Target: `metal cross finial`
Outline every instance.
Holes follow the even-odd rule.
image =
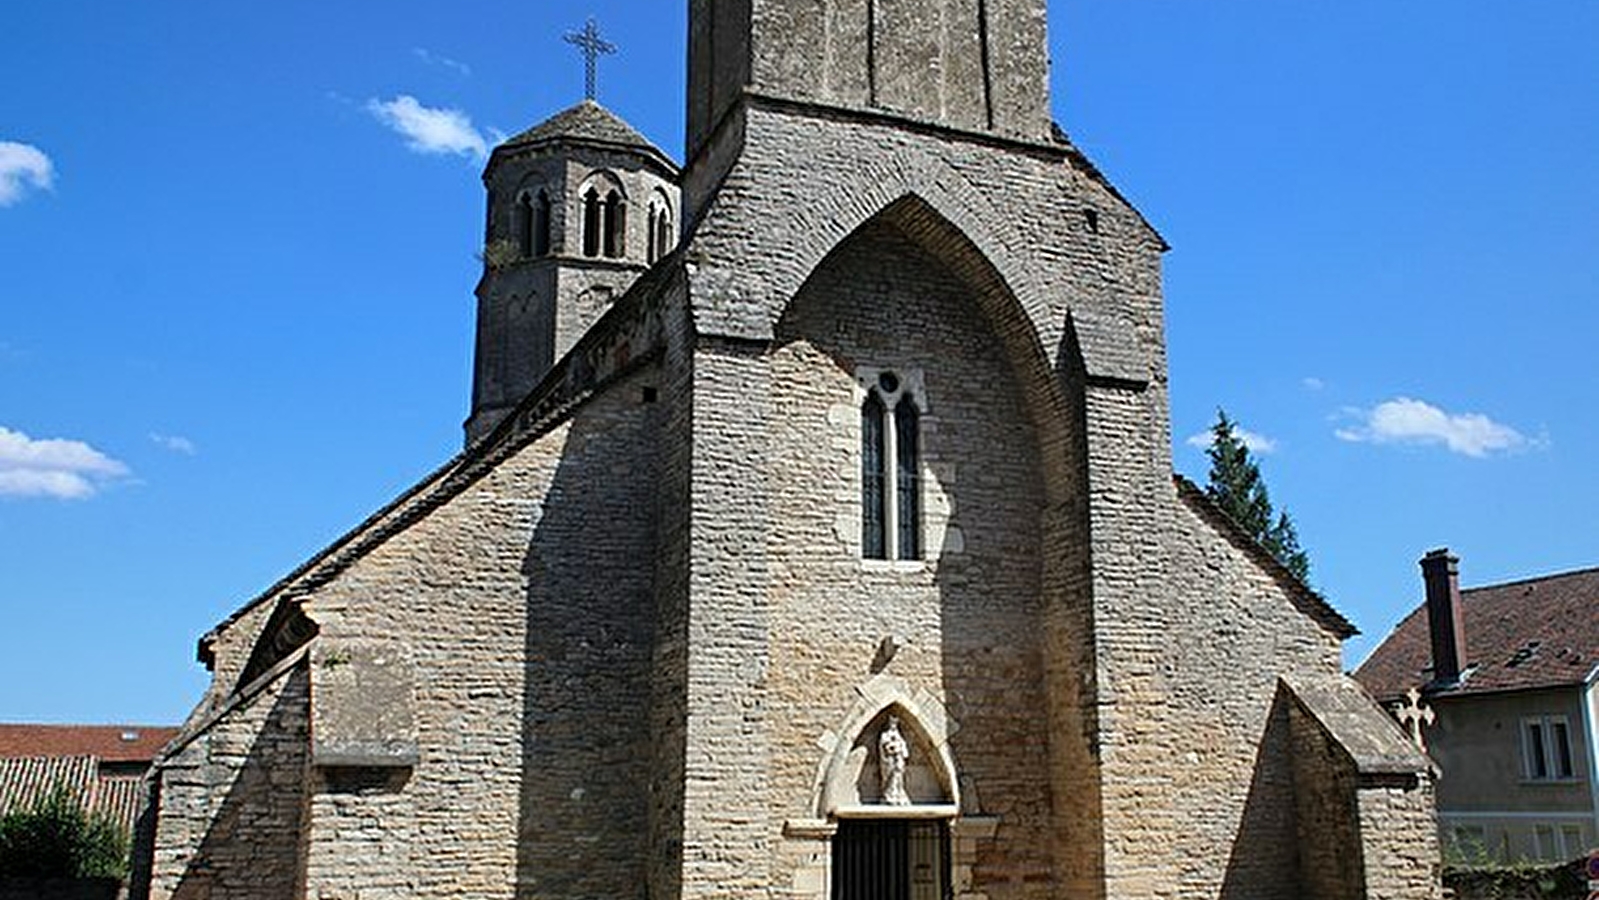
[[[1422,732],[1422,725],[1432,725],[1436,719],[1433,708],[1422,704],[1420,692],[1413,688],[1406,694],[1407,704],[1397,710],[1395,714],[1400,723],[1409,731],[1411,739],[1419,750],[1427,752]]]
[[[596,96],[597,78],[597,60],[600,55],[609,55],[617,52],[616,46],[602,39],[595,19],[590,16],[583,31],[567,33],[564,37],[565,41],[578,47],[585,57],[586,89],[586,97],[593,100]]]

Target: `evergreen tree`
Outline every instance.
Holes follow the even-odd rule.
[[[1244,442],[1237,433],[1236,424],[1219,408],[1217,420],[1211,429],[1212,440],[1208,453],[1211,463],[1206,494],[1252,537],[1258,541],[1298,578],[1307,581],[1310,567],[1308,555],[1300,546],[1292,519],[1286,511],[1278,513],[1274,510],[1258,466]]]

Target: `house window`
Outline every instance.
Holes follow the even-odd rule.
[[[1566,718],[1560,715],[1523,718],[1521,731],[1524,778],[1535,781],[1572,779],[1575,775],[1569,726]]]
[[[833,855],[831,900],[943,900],[948,891],[949,840],[947,823],[937,820],[841,820],[833,842]]]
[[[1584,841],[1581,826],[1573,824],[1565,824],[1560,826],[1561,853],[1558,859],[1564,861],[1575,859],[1586,855],[1589,849]]]
[[[862,557],[869,559],[920,560],[921,556],[920,411],[899,375],[887,371],[879,373],[862,406]]]

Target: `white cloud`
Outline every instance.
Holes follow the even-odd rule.
[[[197,454],[197,447],[191,440],[185,437],[155,433],[149,435],[152,442],[165,449],[173,452],[191,456]]]
[[[55,172],[51,159],[37,148],[27,144],[0,140],[0,207],[7,207],[19,203],[29,188],[47,190],[53,188]]]
[[[1325,383],[1322,379],[1315,377],[1305,377],[1301,382],[1303,387],[1308,390],[1315,391],[1319,391],[1325,388]]]
[[[418,59],[429,65],[450,69],[465,77],[470,77],[472,73],[471,67],[467,64],[442,55],[436,54],[422,47],[415,47],[412,52]]]
[[[60,439],[35,440],[22,433],[0,427],[0,496],[31,497],[43,496],[64,499],[79,499],[93,496],[105,483],[129,475],[128,466],[79,441]]]
[[[390,101],[368,100],[367,110],[384,124],[407,138],[407,146],[422,154],[454,154],[479,159],[485,159],[489,150],[484,136],[473,127],[470,117],[460,110],[426,107],[411,95],[401,95]]]
[[[1278,445],[1274,439],[1234,426],[1234,434],[1250,452],[1260,455],[1270,454],[1276,450]],[[1213,433],[1206,431],[1189,437],[1185,442],[1189,445],[1207,451],[1213,444]]]
[[[1380,444],[1442,444],[1453,452],[1480,458],[1496,452],[1514,451],[1532,446],[1534,442],[1511,427],[1494,421],[1480,413],[1452,414],[1423,401],[1403,396],[1379,404],[1370,410],[1348,409],[1345,413],[1359,420],[1359,424],[1335,430],[1336,437],[1346,441]]]

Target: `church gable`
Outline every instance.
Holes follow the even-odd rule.
[[[468,450],[250,606],[212,636],[218,682],[163,771],[151,869],[155,900],[216,892],[251,900],[289,896],[861,900],[1117,900],[1155,896],[1429,900],[1430,774],[1370,722],[1381,713],[1340,680],[1337,644],[1349,625],[1302,585],[1282,578],[1171,474],[1159,237],[1047,123],[1042,0],[695,0],[691,5],[690,159],[680,200],[655,160],[630,173],[601,156],[650,152],[594,107],[556,118],[583,133],[527,132],[491,162],[489,242],[510,239],[512,260],[485,259],[478,384]],[[1367,779],[1370,751],[1411,768]]]

